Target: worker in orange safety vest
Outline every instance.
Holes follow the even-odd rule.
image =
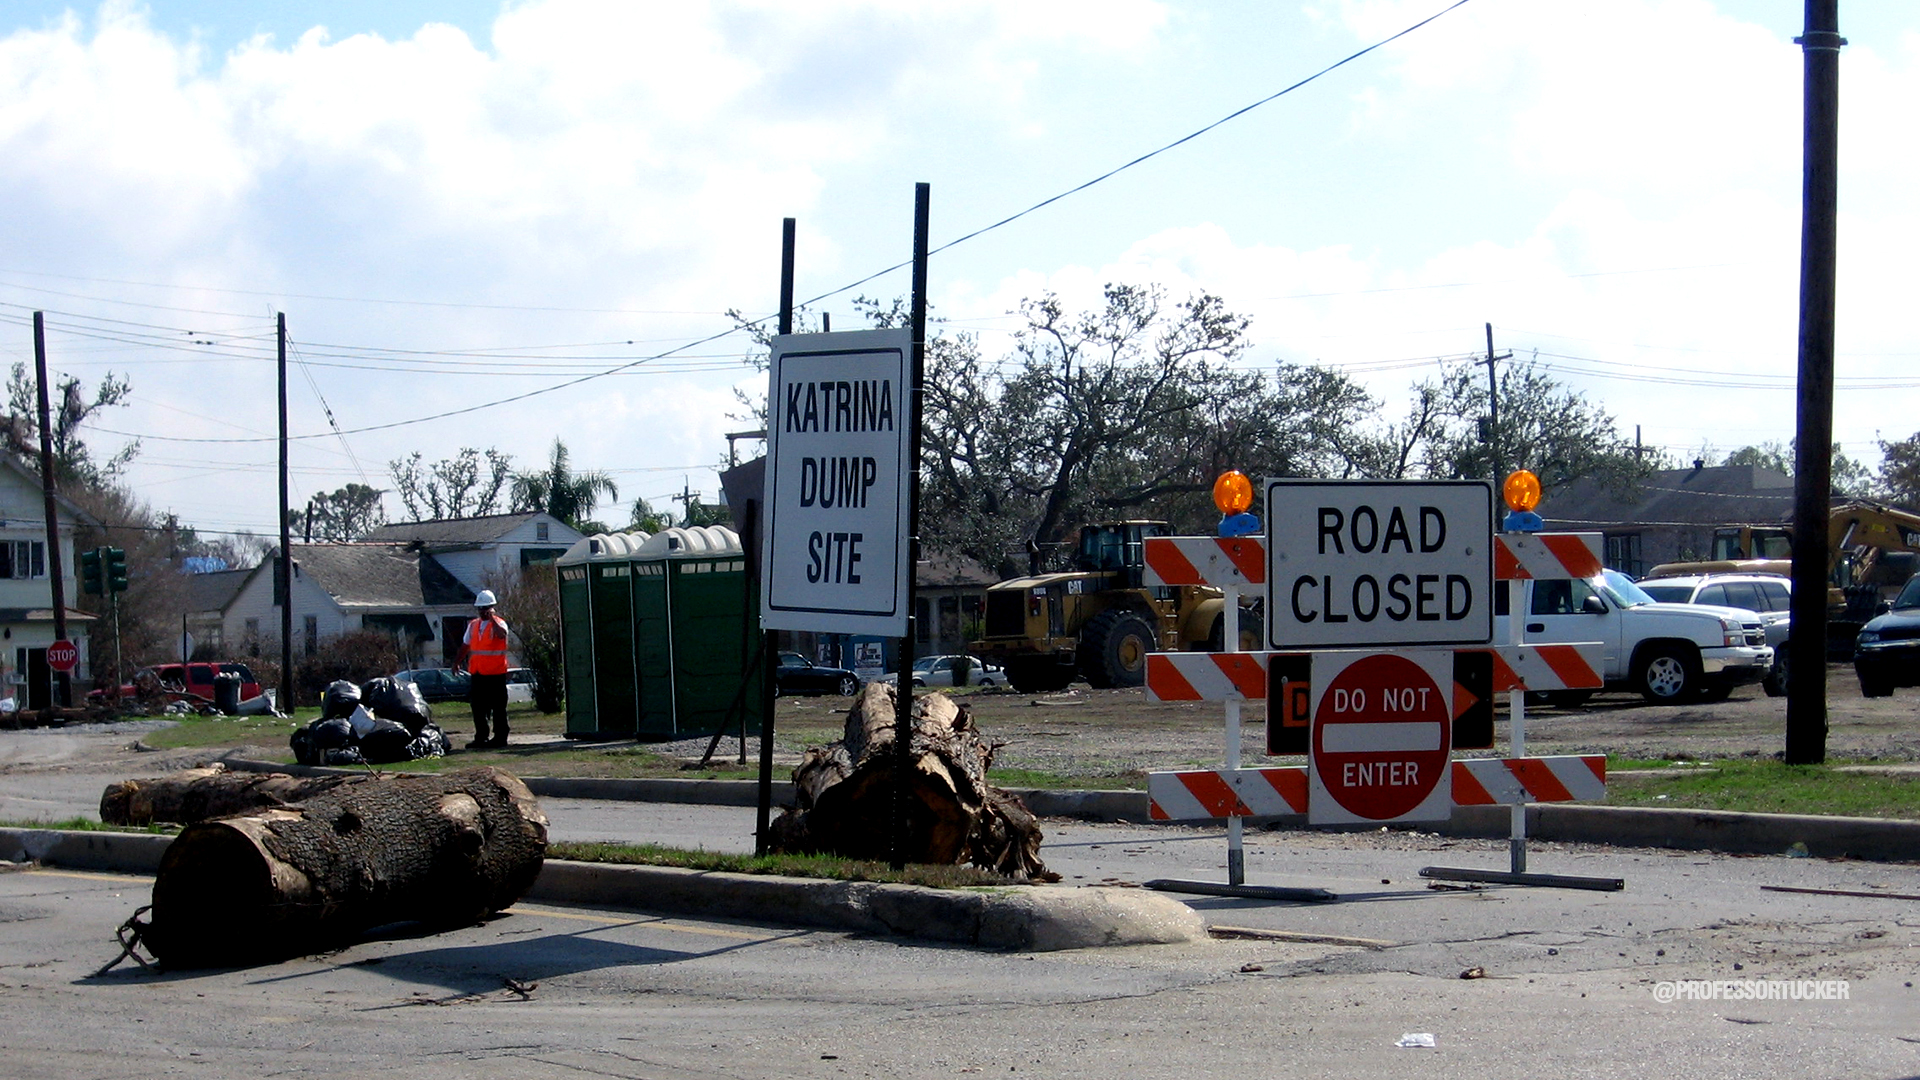
[[[470,675],[469,697],[475,729],[475,739],[467,745],[469,749],[506,747],[508,741],[507,698],[507,658],[509,627],[495,612],[496,597],[491,590],[481,590],[476,597],[477,617],[469,622],[454,665],[457,672],[463,665]]]

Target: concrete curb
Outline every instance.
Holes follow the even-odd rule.
[[[1538,840],[1737,853],[1782,854],[1801,843],[1811,856],[1886,861],[1920,861],[1920,821],[1576,804],[1534,804],[1527,809],[1528,835]],[[521,778],[540,797],[750,806],[758,804],[756,783],[737,780],[547,778]],[[1030,789],[1015,792],[1037,816],[1149,825],[1147,794],[1137,791]],[[1502,806],[1456,807],[1449,822],[1406,826],[1457,837],[1498,838],[1509,835],[1510,809]],[[229,768],[311,774],[351,770],[306,768],[240,759],[226,759]],[[1304,814],[1244,819],[1255,827],[1308,828]],[[792,800],[792,784],[781,781],[773,786],[775,808]]]
[[[1096,947],[1190,942],[1207,937],[1204,919],[1177,899],[1133,889],[1037,885],[955,889],[689,870],[680,868],[547,860],[525,899],[892,935],[1000,950],[1049,951]],[[0,828],[0,860],[123,873],[155,874],[172,837],[167,835]]]
[[[1004,950],[1047,951],[1106,946],[1180,943],[1206,937],[1205,923],[1194,910],[1172,898],[1132,889],[1038,885],[940,890],[908,885],[802,879],[649,866],[630,866],[549,860],[526,899],[592,904],[709,917],[725,917],[900,936]]]

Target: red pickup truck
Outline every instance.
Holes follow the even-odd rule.
[[[137,696],[139,686],[149,674],[157,680],[161,689],[175,695],[187,695],[212,701],[214,697],[214,675],[221,673],[238,673],[242,680],[239,697],[242,701],[261,695],[261,688],[254,674],[243,664],[231,662],[195,662],[157,665],[142,669],[134,675],[134,681],[120,686],[120,697]],[[90,700],[104,699],[105,691],[95,690],[87,694]]]

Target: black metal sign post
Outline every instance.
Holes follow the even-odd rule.
[[[915,189],[914,229],[910,323],[911,342],[910,361],[908,452],[904,467],[908,470],[907,545],[908,553],[905,586],[906,633],[900,640],[897,662],[897,693],[893,811],[894,819],[891,865],[895,870],[903,869],[910,846],[912,825],[909,812],[908,777],[912,762],[911,750],[913,689],[911,660],[917,622],[915,584],[920,553],[919,539],[921,428],[926,342],[927,280],[930,184],[918,182]]]
[[[777,655],[774,630],[763,630],[760,657],[762,723],[760,735],[756,828],[756,855],[765,856],[768,850],[772,795],[773,743],[775,720]],[[796,218],[784,218],[782,229],[782,263],[779,296],[779,334],[784,336],[793,333]],[[742,539],[746,550],[751,603],[757,608],[765,572],[760,559],[760,530],[765,527],[762,513],[767,485],[763,481],[761,501],[747,503],[745,524],[749,535]],[[769,400],[769,414],[776,404]]]

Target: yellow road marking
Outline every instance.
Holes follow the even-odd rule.
[[[517,905],[506,910],[508,914],[534,915],[590,922],[613,926],[643,926],[702,935],[753,941],[774,941],[776,936],[724,929],[693,926],[666,921],[641,918],[624,918],[560,911],[552,909]]]

